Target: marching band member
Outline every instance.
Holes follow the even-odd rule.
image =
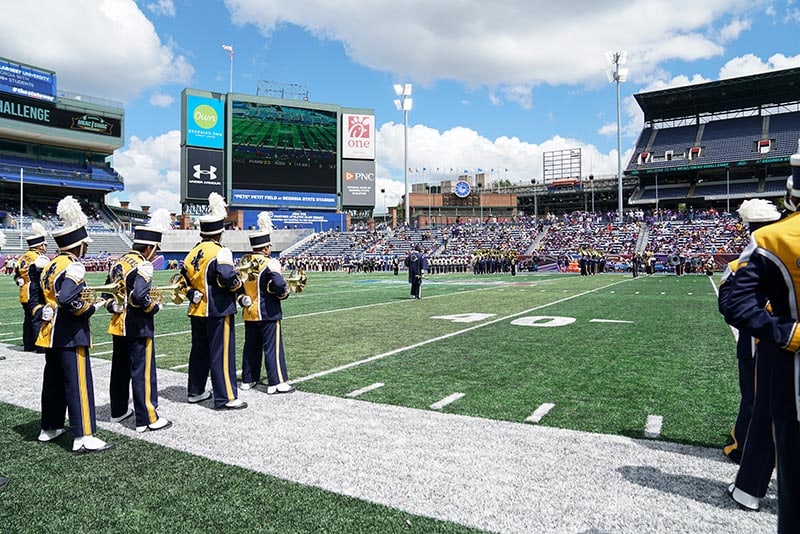
[[[93,435],[96,431],[95,404],[89,350],[91,339],[89,320],[101,303],[96,304],[84,301],[80,293],[86,286],[84,279],[85,269],[80,260],[86,253],[90,240],[86,230],[87,218],[74,198],[68,195],[57,205],[57,213],[65,223],[65,228],[52,233],[60,252],[45,268],[40,280],[46,304],[42,312],[42,324],[36,345],[45,349],[45,362],[43,383],[41,432],[38,438],[39,442],[49,442],[64,433],[65,411],[69,414],[70,431],[74,439],[72,449],[75,454],[103,451],[114,447],[115,443],[107,443]]]
[[[405,264],[408,270],[408,279],[411,285],[410,298],[415,299],[421,299],[420,295],[423,276],[426,272],[428,268],[428,261],[426,257],[421,251],[421,245],[416,244],[405,260]]]
[[[162,306],[151,298],[151,288],[153,272],[152,260],[158,251],[163,233],[171,230],[171,219],[167,209],[160,209],[153,213],[147,225],[135,227],[132,250],[122,256],[111,268],[107,282],[120,284],[124,299],[121,303],[110,297],[106,307],[113,314],[107,332],[112,335],[113,347],[110,386],[111,422],[120,422],[135,413],[136,432],[154,431],[169,428],[173,423],[157,414],[158,398],[154,343],[154,316]],[[133,411],[128,406],[130,388],[133,393]]]
[[[243,409],[248,405],[237,397],[234,318],[236,311],[236,294],[242,284],[234,267],[231,249],[222,246],[219,242],[224,229],[224,219],[227,214],[226,205],[220,194],[212,193],[209,197],[210,214],[200,218],[200,235],[202,240],[186,255],[181,273],[187,283],[192,337],[191,350],[189,358],[188,399],[189,403],[198,403],[211,397],[212,393],[205,390],[210,371],[213,392],[214,406],[218,409]]]
[[[267,394],[293,393],[296,389],[288,383],[281,323],[282,315],[281,301],[289,297],[289,292],[286,282],[280,272],[280,265],[278,261],[270,258],[272,224],[268,212],[261,212],[258,218],[259,231],[248,234],[253,253],[251,260],[258,263],[258,275],[248,277],[244,284],[244,293],[238,299],[244,309],[245,331],[245,341],[243,350],[242,379],[241,389],[246,390],[253,388],[260,379],[262,355],[265,363],[267,375]]]
[[[739,411],[728,441],[723,449],[723,454],[740,465],[735,482],[729,489],[729,494],[742,507],[753,510],[759,509],[759,502],[766,494],[775,462],[774,445],[771,431],[768,394],[770,369],[770,346],[766,343],[759,343],[745,331],[741,329],[737,342],[737,353],[740,393]],[[761,199],[744,200],[738,212],[743,221],[749,225],[750,233],[779,219],[781,214],[771,202]],[[728,304],[729,289],[739,267],[738,259],[729,263],[720,284],[718,300],[720,311],[724,314]]]
[[[0,249],[1,249],[5,246],[6,242],[6,237],[4,233],[0,231]],[[1,355],[0,356],[0,360],[5,360],[5,356]]]
[[[44,352],[41,348],[36,348],[36,342],[41,324],[41,311],[44,305],[44,300],[41,293],[40,280],[42,269],[51,261],[45,254],[47,248],[46,237],[46,231],[40,222],[32,222],[32,235],[26,238],[29,249],[19,259],[14,275],[15,281],[20,288],[19,293],[19,301],[24,310],[23,331],[23,350],[27,352]]]
[[[748,245],[739,258],[739,266],[730,288],[725,311],[726,322],[758,338],[761,344],[771,344],[771,349],[767,356],[772,367],[768,389],[770,412],[775,445],[778,487],[778,533],[783,534],[800,532],[800,462],[800,386],[797,379],[800,368],[800,321],[797,304],[800,297],[797,259],[800,255],[800,214],[796,211],[800,201],[800,189],[795,189],[794,184],[800,183],[800,152],[791,156],[792,182],[787,183],[788,192],[784,204],[792,213],[782,219],[752,233]],[[762,305],[765,300],[769,300],[771,312]]]

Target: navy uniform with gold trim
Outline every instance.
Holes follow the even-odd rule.
[[[800,531],[800,427],[800,324],[798,309],[800,302],[800,213],[795,212],[781,220],[757,230],[751,235],[750,242],[739,258],[739,267],[730,287],[725,312],[726,321],[740,329],[748,332],[760,340],[759,353],[768,357],[772,368],[769,383],[770,409],[777,462],[778,496],[778,533],[795,533]],[[800,191],[787,184],[789,190],[785,204],[790,210],[795,211],[800,200]],[[800,180],[800,154],[794,154],[791,160],[794,181]],[[766,310],[763,305],[765,298],[770,303],[771,311]],[[762,344],[772,345],[769,351],[763,351]]]
[[[165,429],[172,425],[170,421],[158,415],[158,395],[154,343],[154,316],[161,308],[160,304],[151,298],[153,267],[151,261],[155,256],[161,241],[162,234],[169,226],[170,216],[166,210],[157,210],[152,216],[149,225],[136,227],[134,233],[133,249],[121,257],[111,268],[107,282],[123,285],[124,302],[109,301],[106,308],[113,314],[107,332],[112,335],[113,349],[110,385],[111,422],[120,422],[135,413],[136,431],[141,432]],[[129,389],[133,394],[133,410],[128,409]]]
[[[281,323],[282,315],[281,301],[289,297],[289,292],[286,282],[280,271],[280,265],[275,259],[270,259],[271,241],[270,235],[271,223],[265,211],[259,217],[260,231],[249,234],[251,247],[254,251],[250,260],[257,263],[257,273],[250,274],[244,284],[244,292],[238,299],[244,309],[245,335],[242,369],[242,389],[252,389],[260,379],[262,356],[267,371],[267,394],[290,393],[295,390],[288,382]]]
[[[410,297],[416,299],[421,299],[421,291],[422,279],[428,268],[428,261],[421,251],[421,247],[418,243],[413,249],[411,253],[405,258],[405,264],[408,270],[408,280],[411,284]]]
[[[218,243],[224,228],[224,202],[218,194],[212,193],[208,201],[212,206],[212,215],[200,217],[200,235],[203,240],[190,251],[185,258],[181,273],[187,282],[192,340],[189,361],[188,394],[190,403],[200,402],[211,397],[211,392],[204,390],[210,373],[215,407],[221,409],[237,409],[246,408],[247,404],[238,399],[236,376],[234,316],[236,312],[236,294],[243,284],[234,268],[231,250]],[[222,201],[222,213],[215,211],[214,203]]]
[[[96,431],[94,391],[89,354],[91,339],[89,320],[98,305],[83,300],[81,293],[86,286],[84,279],[85,269],[79,258],[85,255],[89,238],[84,227],[86,220],[76,200],[69,196],[59,202],[57,213],[71,227],[52,233],[61,252],[46,267],[42,275],[41,284],[46,304],[43,310],[43,322],[36,344],[45,349],[45,362],[43,382],[41,432],[37,440],[46,443],[64,433],[65,411],[69,414],[70,430],[73,437],[73,452],[80,454],[105,450],[115,446],[92,436]]]
[[[50,260],[45,254],[47,246],[45,239],[46,235],[43,227],[38,223],[33,223],[34,234],[26,238],[29,250],[19,257],[15,273],[15,280],[20,287],[19,292],[19,301],[24,310],[23,329],[23,350],[30,352],[36,351],[43,352],[41,348],[37,349],[36,342],[41,325],[41,312],[44,305],[44,301],[41,290],[40,281],[42,270],[46,267]]]

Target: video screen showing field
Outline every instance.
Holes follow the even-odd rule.
[[[336,193],[337,134],[337,113],[333,111],[235,100],[232,104],[231,134],[232,138],[232,189],[318,192],[316,193]]]

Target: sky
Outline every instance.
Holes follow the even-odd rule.
[[[109,197],[110,204],[128,199],[133,207],[145,205],[179,211],[181,91],[187,87],[212,91],[256,94],[261,81],[306,85],[310,101],[374,110],[376,118],[376,190],[386,189],[385,204],[396,206],[404,192],[403,114],[394,105],[393,83],[412,83],[413,108],[408,113],[408,176],[410,184],[454,179],[465,170],[486,172],[489,179],[525,183],[542,176],[542,152],[581,148],[583,175],[617,174],[617,87],[607,79],[606,51],[627,51],[628,79],[620,85],[622,162],[624,168],[644,123],[633,94],[800,66],[800,0],[566,0],[561,2],[534,0],[403,0],[70,0],[9,1],[0,18],[0,56],[57,72],[58,89],[122,102],[125,109],[125,146],[115,152],[113,165],[125,179],[126,189]],[[378,193],[375,213],[385,213],[384,196]],[[233,46],[233,62],[222,44]]]

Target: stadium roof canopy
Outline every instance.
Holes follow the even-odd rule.
[[[758,108],[796,102],[800,99],[800,67],[747,76],[638,94],[634,95],[644,114],[645,122],[665,121],[702,115]]]

